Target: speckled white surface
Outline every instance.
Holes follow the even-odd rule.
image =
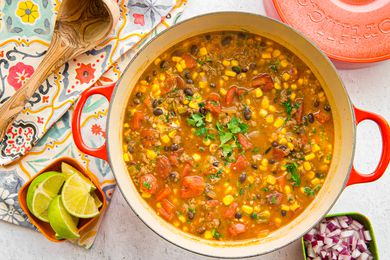
[[[118,190],[114,195],[112,202],[104,220],[96,242],[92,249],[86,250],[67,243],[51,243],[40,234],[31,230],[0,222],[0,259],[181,259],[202,259],[205,258],[185,251],[167,242],[148,229],[135,215],[127,205],[121,194]],[[390,259],[390,252],[387,247],[390,240],[390,194],[389,190],[390,180],[390,172],[388,169],[383,177],[374,183],[358,185],[346,188],[331,212],[346,212],[355,211],[363,213],[371,219],[376,237],[380,255],[382,259]],[[355,70],[342,70],[340,74],[354,104],[360,108],[380,114],[390,121],[390,60],[372,67]],[[356,150],[355,163],[356,167],[366,172],[375,168],[380,152],[380,143],[379,132],[372,122],[364,122],[359,126],[357,135],[358,141]],[[183,15],[183,19],[189,18],[196,15],[214,11],[231,10],[237,10],[265,14],[261,0],[245,0],[241,1],[233,0],[189,0],[188,6]],[[302,255],[299,240],[278,251],[264,256],[253,258],[272,260],[277,259],[302,260]]]

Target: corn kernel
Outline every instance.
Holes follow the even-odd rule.
[[[261,106],[263,109],[267,109],[269,106],[269,100],[267,96],[264,96],[261,102]]]
[[[221,95],[226,95],[227,93],[227,91],[223,88],[222,87],[219,91]]]
[[[263,58],[261,59],[270,59],[271,57],[271,53],[269,53],[265,52],[267,53],[262,53],[261,57]]]
[[[301,78],[299,78],[297,82],[299,84],[297,85],[302,85],[303,83],[303,79]]]
[[[166,77],[165,78],[165,74],[160,74],[159,77],[160,82],[161,81],[165,81]]]
[[[286,71],[285,74],[284,72],[282,76],[283,80],[288,81],[290,78],[291,77],[290,74],[289,75]]]
[[[275,218],[274,221],[277,225],[280,225],[282,221],[280,218]]]
[[[161,208],[162,206],[160,202],[157,202],[156,205],[157,208]]]
[[[312,168],[310,162],[306,161],[303,163],[303,166],[306,171],[310,171]]]
[[[267,171],[268,169],[268,167],[266,166],[260,165],[259,168],[259,170],[263,171]]]
[[[180,63],[180,65],[184,68],[186,68],[186,65],[185,60],[181,60]]]
[[[264,219],[268,219],[271,215],[269,210],[264,210],[266,211],[262,211],[259,215]]]
[[[226,195],[223,199],[224,200],[222,200],[225,205],[227,206],[231,204],[234,200],[234,197],[233,196],[229,194],[230,195]]]
[[[190,101],[187,99],[186,99],[182,101],[184,105],[185,104],[188,104]]]
[[[225,75],[222,75],[221,77],[224,81],[228,81],[229,79],[229,77]]]
[[[312,147],[312,152],[316,152],[321,150],[320,146],[318,144],[314,144]]]
[[[295,84],[291,84],[291,88],[292,90],[296,90],[297,89],[297,85]]]
[[[179,215],[178,218],[182,223],[185,223],[186,219],[187,218],[183,215]]]
[[[200,81],[198,84],[201,89],[202,89],[208,86],[208,83],[205,81]]]
[[[178,72],[183,72],[183,67],[178,63],[177,65],[176,63],[176,68]]]
[[[286,194],[290,194],[291,192],[291,187],[288,185],[287,184],[284,188],[284,190]]]
[[[264,158],[261,160],[261,165],[266,166],[268,166],[268,159]]]
[[[197,102],[192,101],[190,102],[189,103],[189,107],[194,109],[198,109],[199,107]]]
[[[249,215],[253,213],[253,207],[247,205],[243,205],[242,207],[242,211]]]
[[[280,64],[283,68],[286,68],[288,65],[289,64],[288,61],[284,59],[284,60],[281,61]]]
[[[192,156],[195,161],[199,161],[201,158],[202,157],[198,154],[196,153],[195,152]]]
[[[161,141],[166,144],[170,142],[170,139],[168,135],[164,135],[161,137]]]
[[[176,134],[176,130],[171,130],[173,131],[170,131],[168,135],[170,138],[174,138]]]
[[[310,171],[306,174],[309,179],[313,179],[315,176],[315,172],[314,171]]]
[[[266,180],[266,181],[268,184],[275,185],[276,183],[276,178],[275,177],[271,175],[267,175]]]
[[[150,198],[151,196],[151,194],[147,192],[142,192],[141,196],[144,198]]]
[[[227,194],[231,193],[232,189],[233,190],[232,186],[228,186],[225,191],[224,193]]]
[[[147,150],[146,153],[147,158],[151,160],[154,160],[157,156],[156,152],[155,152],[152,150]]]
[[[300,206],[296,200],[290,207],[290,210],[294,211],[300,207]]]
[[[301,187],[300,190],[301,193],[305,193],[305,188],[303,187]]]
[[[275,58],[279,56],[280,56],[281,52],[279,51],[281,50],[275,49],[272,54],[273,57]]]
[[[260,88],[256,88],[255,93],[256,98],[261,98],[259,97],[263,96],[263,92]]]
[[[248,179],[249,182],[252,183],[254,182],[254,177],[253,176],[249,176]]]
[[[267,110],[263,109],[260,109],[259,114],[260,116],[264,117],[268,114]]]
[[[199,54],[202,56],[204,56],[208,54],[207,49],[204,47],[203,47],[199,49]]]
[[[205,118],[206,122],[210,122],[208,123],[212,122],[213,118],[212,114],[211,113],[207,113]]]
[[[231,63],[232,66],[238,66],[239,64],[237,60],[232,60]]]
[[[176,227],[179,227],[180,225],[181,224],[177,221],[176,221],[172,224]]]
[[[282,119],[284,118],[279,117],[275,120],[274,125],[277,129],[278,128],[282,126],[284,124],[285,120]]]
[[[268,115],[267,115],[265,119],[267,123],[272,123],[274,120],[274,118],[272,114]]]
[[[287,139],[283,137],[283,139],[282,137],[279,141],[280,144],[287,144],[288,143]]]
[[[194,72],[191,77],[192,77],[193,81],[194,80],[198,77],[198,73],[196,72]]]
[[[291,92],[290,99],[290,100],[294,101],[296,97],[296,93],[294,91],[292,94]]]
[[[128,153],[124,153],[123,156],[125,162],[129,162],[130,160]]]
[[[226,84],[225,83],[224,80],[220,79],[219,82],[219,86],[222,87]]]
[[[222,64],[227,67],[228,66],[230,66],[231,62],[227,60],[223,60]]]
[[[185,226],[182,228],[184,232],[188,232],[188,230],[189,230],[187,226]]]
[[[175,62],[179,62],[183,59],[182,58],[178,56],[174,56],[170,59],[173,59],[171,60]]]
[[[268,109],[270,112],[275,112],[276,110],[275,106],[271,105],[270,105]]]
[[[203,144],[207,146],[209,146],[211,144],[211,140],[209,139],[203,139]]]
[[[323,161],[325,162],[323,163],[330,164],[330,159],[329,159],[326,157]]]
[[[236,77],[237,73],[233,71],[229,70],[225,70],[225,75],[231,77]]]
[[[162,61],[160,60],[162,59],[158,58],[156,60],[155,58],[154,64],[157,65]]]
[[[320,179],[316,178],[315,178],[311,180],[311,182],[313,185],[317,185],[321,183]]]
[[[157,84],[152,84],[152,91],[154,92],[158,90],[159,90],[160,86]]]
[[[216,152],[218,149],[218,145],[216,144],[211,144],[209,148],[209,151],[212,153]]]
[[[211,232],[207,230],[206,232],[205,230],[204,237],[206,239],[212,239],[213,237],[212,233]]]
[[[306,161],[312,160],[316,157],[314,153],[310,153],[310,154],[304,156],[306,157],[304,157]]]
[[[274,88],[278,90],[282,89],[281,88],[281,85],[277,82],[274,83]]]

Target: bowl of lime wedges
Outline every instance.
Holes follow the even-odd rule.
[[[18,194],[18,197],[21,207],[26,214],[33,225],[47,238],[52,241],[57,242],[63,241],[67,239],[78,239],[83,232],[87,231],[96,224],[100,216],[106,207],[106,198],[96,177],[91,173],[82,167],[75,159],[68,157],[63,157],[56,160],[23,185]]]

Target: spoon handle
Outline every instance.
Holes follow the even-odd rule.
[[[36,90],[48,76],[61,66],[68,60],[73,57],[75,53],[75,49],[73,45],[63,39],[55,29],[53,34],[52,41],[46,54],[34,73],[26,83],[11,97],[0,107],[0,140],[2,139],[6,132],[13,122],[15,118],[23,109],[28,100],[30,99]]]

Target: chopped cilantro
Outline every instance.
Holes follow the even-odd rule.
[[[194,113],[196,114],[192,114],[188,119],[187,117],[187,123],[192,126],[200,127],[205,126],[204,117],[203,115],[199,113]]]
[[[272,60],[269,64],[268,66],[272,71],[276,73],[277,72],[278,72],[280,64],[280,63],[279,59],[275,59],[277,60]]]
[[[232,139],[233,138],[233,134],[228,132],[220,132],[219,134],[219,138],[221,143],[221,147],[222,146]]]
[[[233,151],[233,146],[229,144],[224,144],[220,147],[222,148],[223,156],[223,157],[227,158],[231,156]]]
[[[264,187],[263,186],[262,191],[267,192],[270,190],[266,187]]]
[[[203,147],[199,147],[199,149],[201,152],[205,151],[205,148]]]
[[[259,147],[255,147],[250,151],[254,154],[258,154],[260,150],[260,148]]]
[[[320,190],[321,186],[319,185],[318,185],[313,188],[313,189],[309,187],[304,187],[304,191],[307,196],[314,196],[316,192]]]
[[[244,194],[244,190],[245,189],[241,188],[239,190],[239,195],[243,196],[242,195]]]
[[[220,178],[223,172],[223,169],[219,169],[215,174],[211,174],[207,176],[211,179],[215,179]]]
[[[151,186],[150,183],[149,183],[146,181],[144,181],[143,184],[143,186],[149,190],[150,188],[151,190]]]
[[[187,100],[192,101],[193,97],[192,96],[188,96],[187,94],[186,98]]]
[[[273,194],[270,199],[270,203],[273,205],[277,204],[277,196],[274,194]]]
[[[229,123],[228,121],[227,127],[230,131],[230,132],[234,134],[241,133],[246,133],[248,130],[249,126],[245,123],[240,122],[238,118],[234,117],[233,117]]]
[[[218,240],[219,239],[223,237],[224,236],[215,229],[212,229],[211,232],[212,236],[216,239]]]
[[[291,179],[293,183],[294,186],[300,186],[301,182],[300,176],[297,169],[297,164],[295,163],[289,163],[285,165],[285,166],[287,170],[291,175]]]

